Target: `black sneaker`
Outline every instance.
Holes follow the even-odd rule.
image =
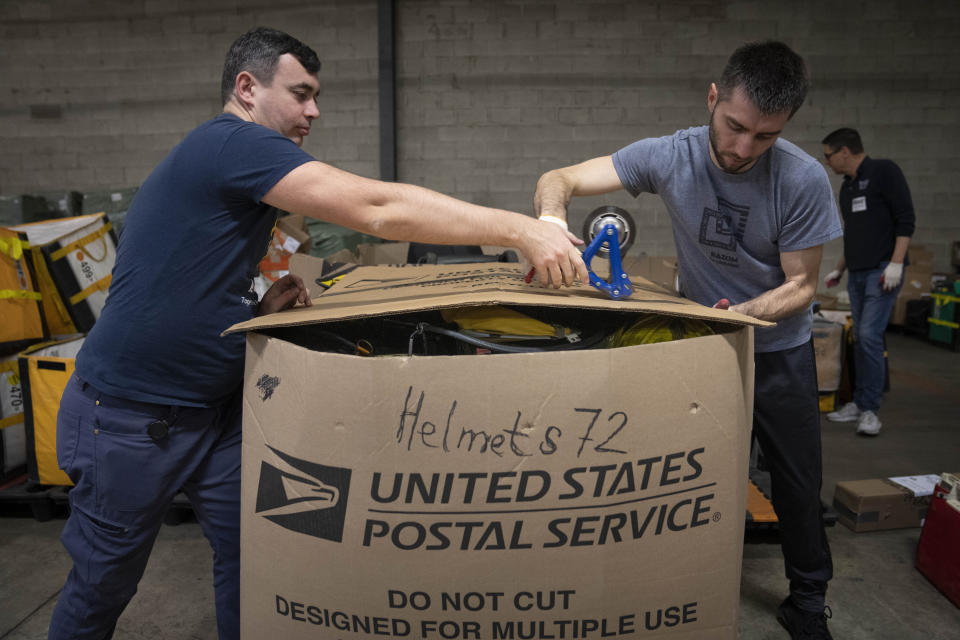
[[[834,640],[827,627],[827,619],[832,618],[832,612],[829,607],[825,607],[823,612],[807,612],[796,607],[791,598],[787,597],[779,607],[777,619],[780,623],[790,634],[792,640]]]

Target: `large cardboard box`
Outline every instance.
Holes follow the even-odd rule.
[[[933,249],[925,245],[917,244],[911,244],[908,250],[908,257],[909,265],[920,271],[925,271],[930,272],[934,270],[934,265],[935,253]]]
[[[930,492],[912,490],[889,478],[837,482],[832,506],[838,515],[839,521],[855,532],[902,528],[919,527],[930,504]]]
[[[241,620],[243,638],[580,638],[636,635],[704,640],[736,637],[753,387],[753,326],[766,324],[731,312],[711,309],[662,293],[648,283],[629,299],[614,301],[587,286],[554,290],[526,283],[520,264],[358,268],[305,308],[298,308],[238,325],[230,331],[248,331],[244,393]],[[508,354],[360,357],[309,348],[332,334],[377,338],[379,330],[399,326],[415,347],[423,337],[422,319],[437,309],[501,304],[586,326],[630,322],[649,313],[707,320],[719,334],[622,348]]]

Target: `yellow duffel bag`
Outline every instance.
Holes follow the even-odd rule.
[[[51,336],[89,331],[100,314],[105,302],[115,261],[117,238],[104,212],[88,215],[50,220],[16,226],[11,229],[27,234],[44,302],[44,313]]]
[[[15,352],[28,345],[43,339],[45,335],[45,331],[41,309],[41,295],[36,286],[36,280],[30,257],[30,246],[25,234],[6,228],[0,228],[0,318],[0,354]]]
[[[57,415],[62,394],[75,367],[75,359],[84,341],[82,335],[59,341],[42,343],[29,348],[19,354],[19,369],[23,392],[28,476],[35,482],[45,485],[72,485],[70,479],[58,466],[56,448]]]

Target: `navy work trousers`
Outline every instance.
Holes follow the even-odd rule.
[[[52,616],[48,640],[106,640],[112,637],[119,616],[135,593],[165,513],[176,493],[182,489],[189,499],[214,553],[214,581],[219,639],[239,639],[241,404],[239,390],[234,398],[215,408],[197,408],[159,405],[130,401],[103,394],[74,374],[65,389],[58,414],[57,437],[57,461],[76,485],[69,493],[71,512],[60,538],[74,562]]]
[[[792,597],[796,605],[805,611],[823,611],[827,584],[833,573],[832,560],[823,522],[820,495],[822,475],[820,420],[814,348],[812,340],[802,345],[782,351],[755,354],[755,393],[754,430],[769,467],[772,489],[772,503],[779,521],[780,540]]]

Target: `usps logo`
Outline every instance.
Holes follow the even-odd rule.
[[[255,513],[287,529],[319,538],[338,542],[342,541],[348,498],[351,473],[350,469],[328,466],[296,458],[268,446],[271,451],[287,465],[286,469],[279,468],[265,461],[261,462],[261,467]]]

